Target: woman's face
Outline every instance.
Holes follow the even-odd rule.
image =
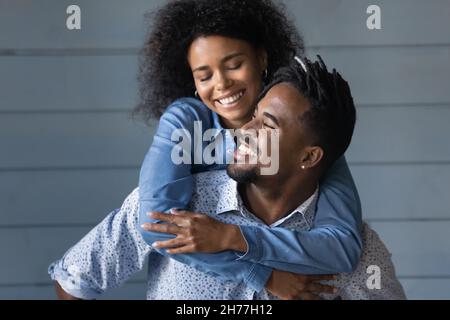
[[[193,41],[188,51],[188,61],[192,71],[196,88],[199,96],[204,103],[221,117],[222,123],[226,128],[239,128],[251,119],[258,96],[262,88],[263,73],[267,66],[267,56],[265,50],[256,50],[252,45],[245,41],[221,36],[198,37]]]

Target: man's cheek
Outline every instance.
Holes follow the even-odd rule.
[[[278,173],[279,165],[280,152],[279,151],[280,148],[279,143],[279,129],[275,129],[268,132],[266,131],[261,132],[260,137],[263,136],[264,138],[260,140],[264,143],[261,148],[260,161],[261,165],[261,175],[274,175]]]

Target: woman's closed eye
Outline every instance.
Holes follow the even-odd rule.
[[[199,81],[202,82],[204,82],[210,79],[212,77],[210,76],[202,76],[204,77],[199,77]]]

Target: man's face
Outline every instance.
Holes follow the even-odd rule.
[[[230,177],[239,182],[243,183],[252,182],[261,177],[261,169],[265,167],[260,161],[253,163],[249,163],[249,159],[252,151],[256,153],[259,160],[262,154],[270,155],[271,159],[277,158],[271,153],[271,139],[278,140],[278,155],[279,167],[278,172],[271,176],[283,179],[293,174],[297,174],[300,170],[302,153],[306,147],[311,145],[312,140],[308,131],[303,125],[300,119],[310,106],[309,102],[298,90],[288,83],[281,83],[271,88],[257,106],[254,117],[252,120],[242,127],[243,133],[252,131],[252,138],[258,140],[252,145],[257,145],[257,151],[250,147],[247,140],[247,144],[241,140],[235,154],[235,163],[229,165],[227,171]]]

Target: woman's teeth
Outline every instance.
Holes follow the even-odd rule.
[[[240,91],[240,92],[232,96],[223,99],[217,100],[222,104],[232,104],[236,102],[243,96],[244,92],[245,91]]]

